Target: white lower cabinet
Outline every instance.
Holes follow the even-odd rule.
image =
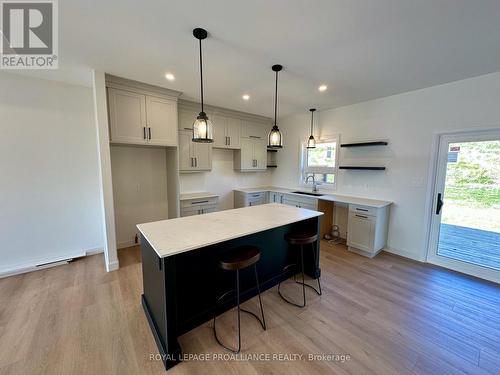
[[[313,198],[309,198],[288,194],[283,194],[283,198],[281,203],[288,205],[306,209],[317,210],[318,206],[318,200]]]
[[[208,198],[198,198],[185,200],[181,200],[180,215],[182,217],[198,215],[217,211],[218,197],[210,197]]]
[[[235,208],[247,207],[265,204],[268,202],[268,191],[256,192],[248,192],[234,191],[234,204]]]
[[[283,200],[284,194],[276,192],[269,192],[269,198],[268,202],[271,203],[283,203]]]
[[[385,246],[387,238],[388,220],[388,207],[378,208],[349,204],[347,238],[347,244],[349,250],[369,257],[373,257]]]

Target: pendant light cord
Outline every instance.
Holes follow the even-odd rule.
[[[200,72],[201,90],[201,111],[204,112],[204,106],[203,87],[203,76],[202,57],[202,43],[200,38],[199,41],[199,45],[200,63]]]
[[[275,100],[274,117],[274,124],[276,127],[277,123],[277,105],[278,87],[278,71],[276,71],[276,75],[275,92]]]
[[[313,135],[313,119],[314,111],[311,111],[311,135]]]

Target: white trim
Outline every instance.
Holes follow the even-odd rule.
[[[15,275],[34,271],[62,264],[67,260],[73,259],[100,253],[104,252],[102,248],[93,248],[85,251],[78,251],[71,254],[52,254],[46,255],[42,258],[34,258],[24,262],[11,265],[4,268],[0,268],[0,278],[2,278]]]
[[[99,71],[93,70],[93,85],[96,132],[98,146],[99,176],[99,183],[101,206],[101,215],[103,224],[104,251],[106,268],[108,272],[117,269],[119,265],[118,261],[117,252],[115,228],[115,222],[113,196],[110,149],[109,140],[108,111],[107,106],[105,73]]]
[[[438,182],[440,162],[444,156],[442,153],[442,146],[443,142],[477,141],[486,140],[490,138],[495,139],[499,137],[500,127],[496,128],[488,128],[468,130],[438,132],[434,133],[432,142],[431,155],[431,161],[429,168],[427,191],[427,195],[425,207],[427,214],[425,218],[424,234],[426,251],[425,258],[426,262],[498,283],[500,283],[500,271],[497,271],[476,265],[437,255],[436,251],[439,234],[436,232],[437,224],[441,220],[434,213],[435,200],[438,190],[437,186]]]

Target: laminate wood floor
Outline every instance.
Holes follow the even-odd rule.
[[[371,260],[348,252],[343,245],[331,246],[323,242],[321,258],[323,297],[308,292],[308,306],[302,310],[282,302],[274,288],[265,292],[263,298],[268,330],[264,332],[253,318],[242,315],[243,355],[254,354],[253,360],[212,361],[191,361],[182,363],[170,370],[169,374],[399,374],[500,374],[500,286],[456,273],[383,253]],[[0,374],[165,374],[162,363],[150,357],[158,352],[140,303],[142,280],[139,249],[134,247],[119,251],[121,269],[112,273],[105,273],[102,255],[87,257],[63,266],[6,278],[0,280]],[[228,354],[215,343],[210,321],[179,338],[185,354]],[[225,340],[235,339],[235,310],[222,315],[218,326]],[[288,356],[287,360],[262,361],[265,354],[280,353]],[[308,356],[323,353],[350,357],[325,358],[310,361]],[[299,290],[291,283],[284,288],[286,293],[300,297]],[[256,298],[245,304],[247,308],[257,309]],[[302,360],[291,360],[293,355],[304,355]]]

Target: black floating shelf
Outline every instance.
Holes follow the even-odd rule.
[[[339,166],[339,169],[352,170],[385,170],[386,168],[387,167],[382,167],[364,166]]]
[[[388,142],[384,141],[372,141],[370,142],[365,142],[353,143],[341,144],[341,147],[356,147],[375,146],[384,146],[388,145]]]

